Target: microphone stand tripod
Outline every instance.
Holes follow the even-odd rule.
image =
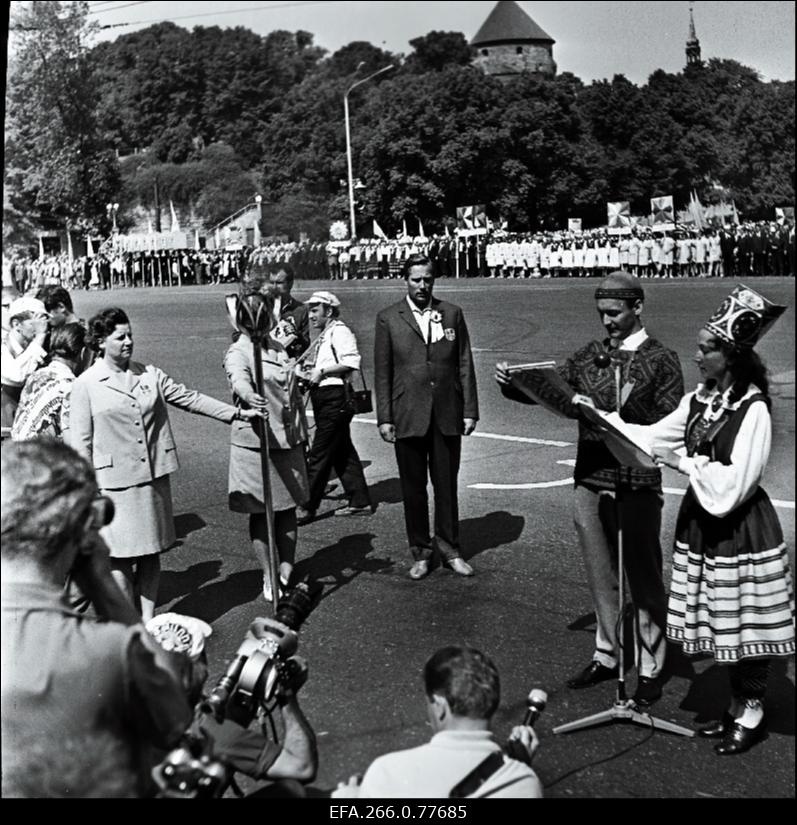
[[[632,700],[628,699],[625,688],[623,631],[625,574],[624,565],[623,528],[621,505],[622,501],[622,487],[619,471],[615,483],[615,507],[617,528],[618,578],[618,614],[620,618],[618,632],[618,677],[614,704],[609,709],[553,728],[553,734],[567,733],[614,721],[627,722],[657,729],[687,737],[695,737],[695,732],[682,726],[654,717],[640,709]],[[622,372],[620,363],[615,363],[616,407],[619,415],[622,404],[621,389]],[[596,359],[596,366],[609,366],[598,360],[604,357],[599,355]]]

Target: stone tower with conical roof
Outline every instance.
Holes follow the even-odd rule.
[[[690,2],[690,20],[689,37],[686,44],[686,52],[687,68],[694,66],[698,66],[702,64],[700,42],[696,34],[696,30],[694,20],[694,2]]]
[[[470,44],[473,50],[473,64],[481,68],[484,72],[506,82],[524,72],[553,77],[558,69],[553,58],[553,47],[555,40],[539,27],[516,2],[501,1],[495,7]]]

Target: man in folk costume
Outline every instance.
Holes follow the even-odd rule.
[[[587,688],[618,676],[619,644],[618,635],[617,517],[615,499],[620,490],[620,515],[625,541],[624,566],[633,605],[636,629],[637,688],[632,700],[646,707],[662,696],[661,677],[665,654],[666,597],[663,584],[660,533],[663,500],[660,469],[636,469],[620,465],[597,433],[582,421],[579,428],[574,491],[575,519],[597,619],[595,648],[591,662],[567,684],[572,689]],[[609,337],[592,341],[569,358],[558,372],[577,394],[591,398],[596,408],[608,411],[617,410],[616,369],[599,366],[597,360],[608,353],[620,373],[620,411],[623,421],[650,425],[676,409],[683,394],[683,378],[677,354],[649,335],[643,324],[644,292],[638,278],[620,270],[604,278],[595,294],[598,315]],[[506,364],[497,365],[496,379],[507,397],[528,403],[527,397],[511,387]],[[575,405],[570,414],[577,417]]]

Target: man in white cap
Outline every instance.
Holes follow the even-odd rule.
[[[333,467],[349,499],[348,505],[335,511],[336,516],[371,515],[372,508],[361,461],[351,439],[350,428],[353,412],[347,405],[349,383],[352,373],[360,370],[361,360],[355,336],[348,326],[340,320],[340,301],[332,292],[318,291],[307,302],[310,324],[320,333],[300,367],[301,374],[309,385],[315,420],[315,436],[307,458],[310,495],[303,512],[299,511],[299,523],[306,523],[314,518],[322,498]]]
[[[3,338],[0,365],[0,381],[2,385],[2,431],[4,436],[9,432],[25,381],[43,362],[47,354],[44,344],[47,332],[49,315],[42,301],[28,296],[13,300],[8,308],[9,330]]]

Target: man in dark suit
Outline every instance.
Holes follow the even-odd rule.
[[[460,557],[457,488],[462,436],[474,432],[478,418],[477,389],[468,332],[462,310],[457,306],[433,298],[434,274],[432,262],[425,255],[414,255],[404,263],[403,274],[408,290],[407,298],[379,312],[376,322],[374,359],[378,426],[383,441],[394,443],[402,490],[407,534],[414,561],[409,577],[418,580],[429,574],[435,548],[455,574],[473,576],[473,569]],[[426,490],[428,475],[432,481],[435,502],[434,543],[429,530],[429,508]]]

